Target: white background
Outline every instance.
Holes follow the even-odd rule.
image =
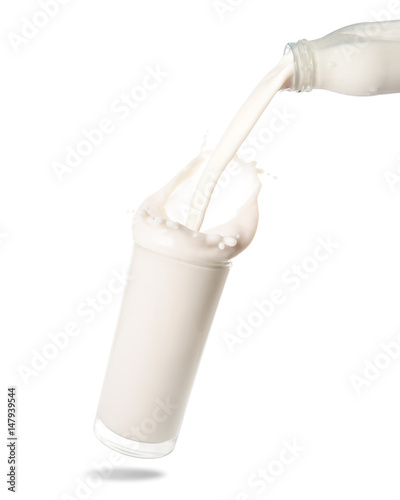
[[[77,481],[87,481],[95,462],[110,459],[110,451],[93,436],[92,425],[122,294],[118,295],[88,324],[76,314],[78,305],[107,286],[113,271],[127,269],[132,244],[130,226],[132,212],[145,197],[159,188],[198,153],[207,129],[211,148],[254,86],[279,60],[286,42],[317,38],[348,24],[376,19],[374,12],[393,7],[393,1],[279,1],[246,0],[220,17],[210,1],[70,1],[17,52],[10,41],[9,33],[21,34],[23,16],[31,19],[42,7],[34,0],[1,3],[1,91],[0,266],[2,405],[2,471],[6,460],[6,386],[18,386],[19,494],[22,499],[76,498]],[[399,226],[400,186],[391,191],[384,174],[400,167],[398,107],[400,95],[363,98],[316,91],[309,94],[279,93],[261,119],[257,130],[268,128],[274,110],[286,110],[295,116],[256,157],[265,172],[260,200],[260,225],[252,246],[235,260],[211,331],[175,451],[159,461],[125,458],[101,484],[85,494],[87,498],[127,498],[224,499],[271,498],[394,500],[400,498],[399,474],[400,420],[400,365],[395,360],[358,394],[350,381],[351,374],[362,375],[366,359],[372,360],[383,351],[380,343],[395,340],[400,330],[399,304],[400,250]],[[238,315],[245,319],[254,308],[254,300],[265,299],[273,288],[285,288],[287,301],[231,354],[223,339],[224,332],[235,332]],[[94,129],[103,117],[112,119],[116,128],[75,170],[58,181],[51,163],[64,160],[67,146],[76,147],[84,129]],[[341,246],[293,294],[282,281],[283,273],[313,254],[319,236],[330,237]],[[17,367],[30,366],[35,348],[40,352],[49,341],[48,333],[61,331],[69,321],[77,321],[82,331],[25,385]],[[124,121],[110,108],[114,100],[142,81],[148,66],[159,67],[169,75]],[[294,439],[305,449],[262,494],[248,483],[249,477],[278,458],[284,441]],[[7,490],[3,471],[1,490]]]

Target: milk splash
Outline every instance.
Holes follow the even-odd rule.
[[[290,53],[285,55],[281,62],[262,80],[236,115],[214,151],[201,153],[193,160],[162,189],[149,197],[141,204],[134,218],[133,235],[136,244],[158,253],[187,260],[192,262],[209,263],[227,262],[246,248],[252,240],[256,231],[259,217],[257,199],[261,186],[255,162],[245,163],[236,157],[236,161],[240,162],[246,174],[243,179],[245,187],[250,193],[247,199],[237,210],[235,215],[225,223],[200,231],[213,193],[219,178],[246,138],[264,110],[277,92],[287,88],[293,77],[293,58]],[[179,205],[188,207],[187,217],[176,216],[176,209]],[[171,215],[175,207],[175,218]]]

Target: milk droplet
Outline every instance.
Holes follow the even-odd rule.
[[[224,239],[223,240],[226,245],[230,247],[234,247],[237,243],[237,240],[235,238],[231,237],[224,237]]]
[[[225,244],[222,242],[220,242],[218,246],[221,250],[225,249]]]

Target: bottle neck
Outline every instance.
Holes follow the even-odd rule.
[[[314,65],[312,52],[309,40],[302,39],[295,43],[289,43],[286,45],[284,53],[292,52],[294,64],[294,74],[292,83],[290,87],[290,90],[298,92],[304,92],[302,91],[310,92],[314,87]]]

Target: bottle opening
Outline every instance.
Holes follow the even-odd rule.
[[[313,89],[314,79],[314,65],[311,48],[309,42],[304,39],[299,41],[296,43],[289,43],[285,46],[284,55],[290,51],[293,53],[294,67],[294,71],[293,82],[291,88],[292,91],[302,92],[304,91],[309,92]]]

